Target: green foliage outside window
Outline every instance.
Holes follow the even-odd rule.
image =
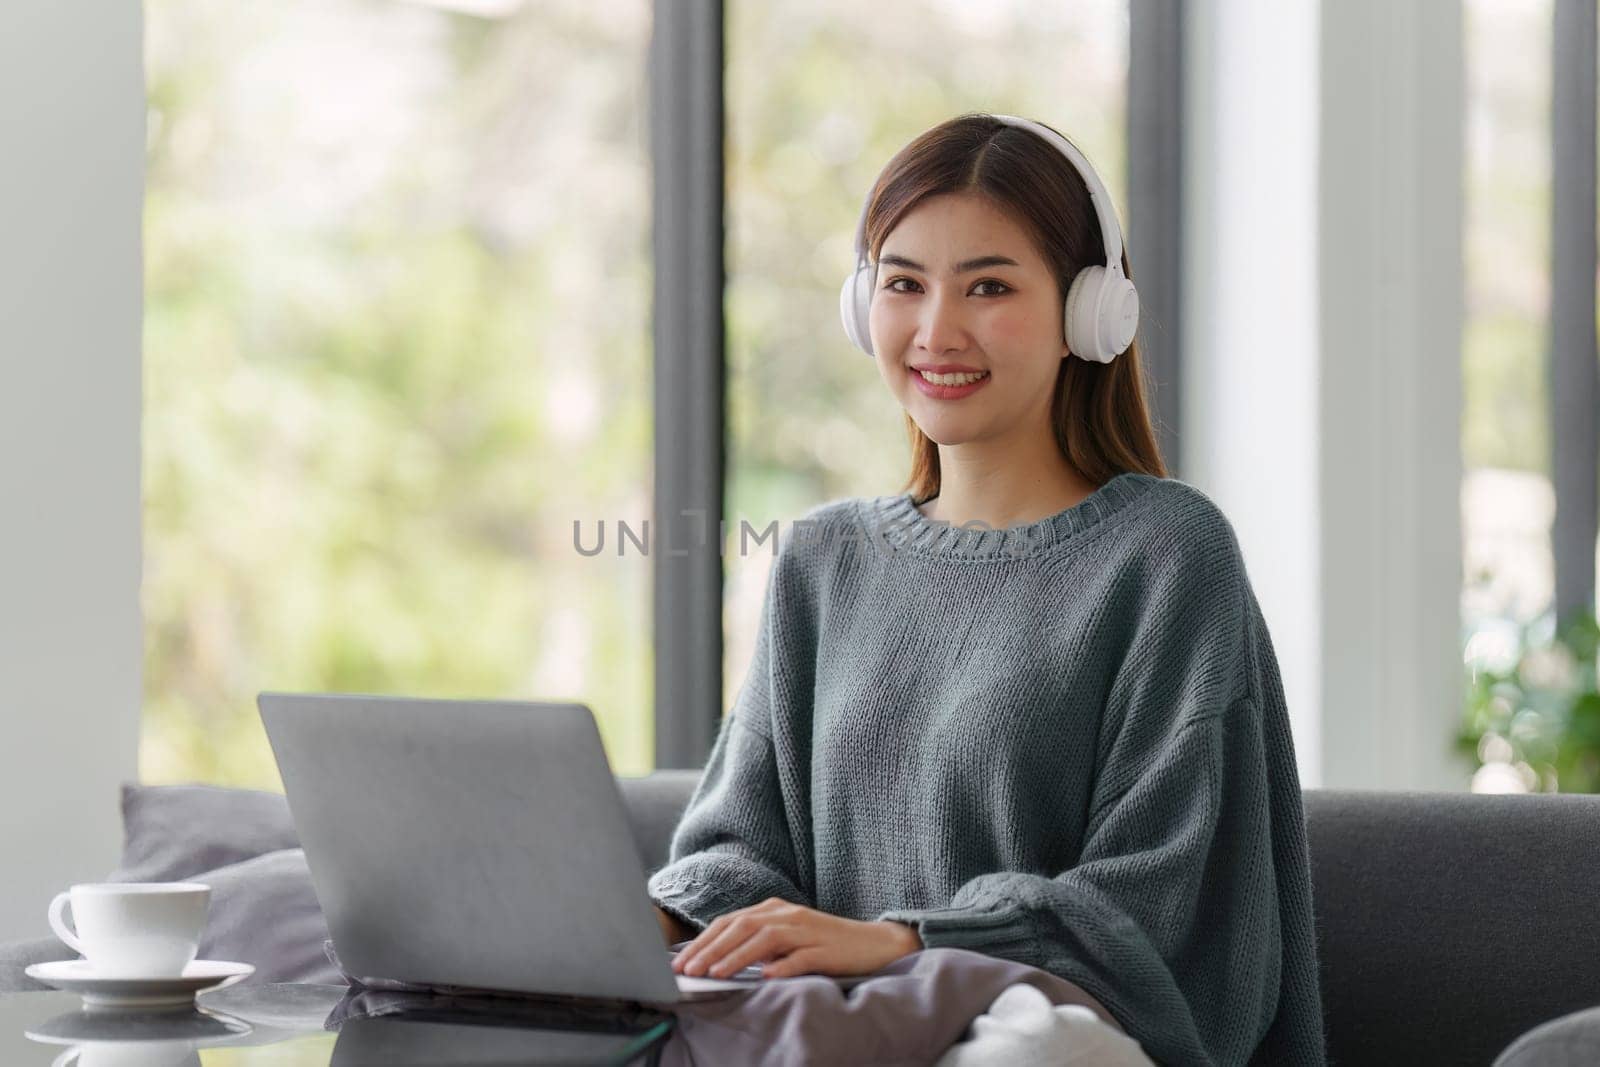
[[[571,523],[648,516],[650,424],[648,181],[635,82],[643,77],[647,24],[571,0],[529,7],[526,17],[493,23],[414,5],[338,0],[282,0],[269,5],[155,0],[146,3],[148,108],[143,429],[145,686],[141,777],[274,788],[278,777],[253,704],[260,689],[396,693],[419,696],[580,700],[594,709],[614,768],[628,774],[649,769],[652,745],[648,559],[578,556]]]
[[[1520,782],[1525,791],[1600,793],[1600,687],[1597,683],[1597,656],[1600,652],[1600,627],[1593,612],[1584,609],[1556,628],[1550,614],[1517,626],[1514,651],[1508,666],[1469,664],[1466,705],[1462,728],[1456,742],[1458,751],[1480,768],[1510,768],[1505,781]]]

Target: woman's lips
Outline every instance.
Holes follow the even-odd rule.
[[[983,378],[966,385],[940,385],[927,381],[918,370],[907,368],[916,388],[925,395],[936,399],[951,400],[960,399],[973,394],[987,384],[993,375],[986,373]]]

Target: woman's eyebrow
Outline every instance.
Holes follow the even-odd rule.
[[[960,274],[995,266],[1021,266],[1018,262],[1008,257],[991,254],[956,263],[951,269],[950,274]],[[926,270],[922,265],[903,256],[891,254],[880,257],[879,266],[897,267],[922,272]]]

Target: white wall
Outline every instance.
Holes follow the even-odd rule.
[[[1467,788],[1467,770],[1448,755],[1462,709],[1461,599],[1462,207],[1463,45],[1460,0],[1329,0],[1323,8],[1321,54],[1324,69],[1338,74],[1323,85],[1321,116],[1322,421],[1324,426],[1322,463],[1325,768],[1330,782],[1368,788]]]
[[[53,892],[74,880],[98,879],[115,866],[121,838],[117,783],[134,778],[141,682],[140,568],[141,234],[144,105],[141,5],[90,0],[6,0],[0,7],[0,234],[0,619],[0,940],[46,933],[44,910]]]
[[[1233,521],[1284,672],[1303,785],[1350,788],[1465,788],[1466,777],[1448,754],[1461,703],[1459,633],[1460,564],[1461,46],[1458,0],[1200,0],[1193,4],[1186,104],[1186,308],[1183,478],[1208,491]]]
[[[1182,478],[1205,490],[1231,519],[1276,650],[1291,718],[1302,786],[1320,786],[1323,776],[1318,504],[1317,329],[1317,5],[1309,0],[1200,0],[1192,6],[1185,91],[1185,310]]]

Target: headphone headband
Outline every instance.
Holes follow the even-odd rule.
[[[1068,158],[1084,181],[1102,232],[1106,265],[1109,269],[1114,267],[1120,274],[1122,249],[1121,229],[1109,193],[1095,170],[1080,150],[1063,136],[1035,121],[1017,116],[994,114],[992,117],[1008,125],[1032,130]],[[872,189],[869,190],[858,219],[854,244],[858,260],[866,255],[865,240],[865,224],[870,210]]]
[[[1057,148],[1074,166],[1086,184],[1103,236],[1107,269],[1115,268],[1120,274],[1123,247],[1120,227],[1109,193],[1097,173],[1079,149],[1064,137],[1045,126],[1029,119],[1006,115],[993,116],[1007,124],[1031,130]]]

